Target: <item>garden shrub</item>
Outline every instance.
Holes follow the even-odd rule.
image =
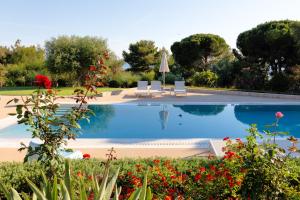
[[[288,75],[287,75],[283,73],[278,73],[273,76],[269,82],[269,86],[272,91],[282,92],[290,90],[289,89],[290,81]]]
[[[215,87],[217,83],[218,79],[218,75],[215,73],[209,70],[205,71],[199,72],[197,72],[193,75],[191,79],[192,79],[192,84],[195,86],[202,86]]]
[[[14,163],[2,162],[4,163],[0,163],[0,182],[2,183],[7,187],[14,187],[17,191],[22,192],[28,193],[31,191],[29,187],[26,182],[25,178],[27,178],[31,180],[37,184],[41,181],[41,172],[43,168],[38,162],[24,163]],[[1,195],[3,191],[0,191],[0,200],[2,195]]]
[[[295,66],[290,69],[289,80],[289,91],[296,93],[300,93],[300,65],[297,65]]]
[[[141,80],[144,81],[148,81],[149,82],[154,80],[155,78],[155,72],[152,70],[148,72],[145,72],[141,73]]]
[[[182,81],[183,79],[182,77],[171,72],[169,73],[165,73],[165,83],[167,84],[171,84],[173,85],[175,81]],[[158,79],[158,80],[162,82],[163,81],[162,76],[161,74]]]
[[[267,80],[267,78],[265,74],[258,69],[249,67],[245,67],[241,69],[239,76],[236,77],[235,82],[235,86],[240,89],[253,90],[264,90],[266,86]]]
[[[109,87],[121,87],[123,88],[134,87],[138,84],[137,83],[141,78],[140,76],[132,73],[133,72],[129,72],[123,71],[125,72],[119,72],[112,76],[111,80],[109,82]]]
[[[278,170],[267,171],[262,168],[264,162],[258,161],[263,158],[258,155],[256,164],[249,160],[249,162],[244,162],[243,155],[247,146],[244,146],[237,151],[232,150],[242,144],[231,141],[233,146],[228,147],[225,157],[220,159],[216,158],[207,159],[203,158],[179,159],[156,158],[150,159],[124,159],[112,161],[110,167],[113,172],[120,166],[120,173],[117,182],[118,186],[122,186],[122,190],[121,194],[125,200],[135,189],[141,185],[145,173],[148,169],[148,184],[152,190],[156,198],[161,199],[168,197],[172,199],[179,196],[186,198],[197,199],[232,199],[240,197],[244,191],[248,191],[249,187],[253,184],[258,184],[258,182],[263,185],[256,185],[257,191],[263,192],[265,195],[272,195],[266,192],[274,191],[274,193],[280,189],[284,191],[284,195],[282,199],[290,199],[298,196],[300,189],[298,180],[300,175],[299,159],[289,159],[285,160],[285,168],[279,168],[280,174],[273,174]],[[19,192],[30,192],[30,188],[26,184],[25,177],[27,177],[39,186],[42,166],[36,163],[4,163],[0,164],[0,180],[7,186],[12,186]],[[88,186],[90,185],[89,178],[92,174],[98,175],[103,173],[105,163],[104,160],[92,159],[87,160],[74,160],[71,162],[72,168],[72,174],[74,178],[82,177]],[[261,191],[265,188],[263,184],[269,185],[272,180],[281,175],[281,185],[285,187],[271,188],[267,191]],[[244,176],[252,169],[260,170],[262,167],[261,173],[258,173],[251,179],[247,177],[251,175]],[[282,169],[289,170],[283,173],[287,175],[282,176]],[[265,199],[260,197],[250,199]],[[241,168],[247,164],[248,168]],[[247,199],[246,197],[241,199]]]

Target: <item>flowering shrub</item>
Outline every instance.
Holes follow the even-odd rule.
[[[223,148],[224,156],[220,158],[212,157],[205,159],[180,159],[174,160],[158,158],[154,159],[136,160],[126,160],[112,161],[116,158],[112,155],[113,149],[110,151],[109,162],[104,162],[90,158],[89,154],[83,155],[86,159],[82,161],[72,161],[74,167],[71,174],[74,179],[74,186],[80,186],[82,190],[88,191],[89,199],[94,199],[94,194],[92,190],[95,179],[100,180],[104,179],[100,174],[108,174],[108,165],[113,171],[117,168],[121,168],[117,181],[117,186],[122,188],[116,188],[118,192],[118,199],[128,199],[138,191],[148,186],[153,192],[153,199],[175,200],[188,199],[232,199],[296,199],[300,199],[300,160],[289,156],[293,153],[298,152],[296,145],[297,139],[293,137],[287,138],[291,143],[290,152],[286,152],[275,143],[272,143],[268,133],[266,136],[258,132],[256,125],[252,125],[248,130],[249,134],[244,141],[239,138],[233,139],[226,137],[223,139],[227,145]],[[9,172],[2,170],[0,164],[0,179],[9,182],[11,179],[1,179]],[[279,121],[284,115],[281,113],[275,113],[275,123],[277,126]],[[33,178],[38,182],[38,177]],[[13,174],[19,174],[15,170]],[[18,180],[13,183],[18,184]],[[7,183],[6,185],[14,185]]]
[[[35,78],[35,82],[39,87],[43,87],[47,89],[51,89],[52,83],[48,77],[43,75],[36,75]]]

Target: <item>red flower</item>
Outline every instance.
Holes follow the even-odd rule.
[[[232,188],[234,187],[234,185],[233,181],[229,181],[229,187]]]
[[[35,78],[35,82],[38,86],[43,87],[47,89],[51,89],[52,82],[50,80],[47,76],[42,75],[38,74],[40,75],[36,75]]]
[[[93,200],[94,198],[94,194],[95,193],[91,192],[88,197],[88,200]]]
[[[172,197],[168,195],[169,196],[165,196],[164,200],[172,200]]]
[[[96,71],[96,67],[93,65],[92,64],[89,68],[90,71]]]
[[[225,137],[224,139],[223,137],[223,141],[225,141],[229,140],[229,137]]]
[[[171,196],[172,195],[175,193],[175,189],[170,188],[169,190],[168,188],[168,192]]]
[[[201,178],[201,174],[199,173],[197,173],[194,178],[194,179],[196,182],[200,180]]]
[[[160,160],[156,159],[152,161],[156,164],[159,164],[160,162]]]
[[[276,118],[279,119],[283,117],[284,116],[282,112],[276,112],[275,115]]]
[[[235,157],[235,152],[229,151],[225,152],[224,160],[225,159],[229,159],[233,157],[234,155]]]
[[[204,167],[202,167],[198,170],[202,173],[206,171],[206,168]]]
[[[207,174],[206,179],[207,182],[212,181],[214,178],[215,177],[210,174]]]
[[[216,167],[212,165],[210,166],[210,170],[215,171],[216,169]]]
[[[81,178],[83,176],[81,172],[79,170],[77,173],[77,176]]]
[[[176,179],[176,176],[172,175],[169,177],[172,179]]]
[[[83,154],[83,159],[90,159],[91,155],[90,157],[90,154],[86,153],[87,154]]]

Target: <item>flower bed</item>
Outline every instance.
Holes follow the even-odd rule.
[[[132,159],[118,160],[111,162],[112,172],[119,167],[121,168],[117,183],[118,186],[122,186],[122,191],[119,199],[125,199],[137,188],[142,185],[142,181],[148,168],[148,184],[154,194],[154,198],[159,199],[189,199],[226,199],[230,198],[232,199],[240,197],[239,191],[243,182],[243,176],[246,171],[240,170],[240,164],[236,163],[235,156],[228,152],[229,163],[224,164],[224,159],[216,159],[212,158],[208,159],[199,158],[187,159],[169,159],[165,158],[145,159],[140,159],[136,160]],[[25,180],[26,176],[38,185],[41,180],[41,173],[42,167],[37,163],[0,163],[0,180],[7,186],[13,186],[19,193],[24,192],[28,193],[31,191]],[[91,182],[91,178],[92,174],[102,174],[104,169],[104,161],[95,159],[85,159],[72,161],[72,174],[76,180],[83,179],[88,187]],[[289,167],[293,169],[293,176],[290,180],[291,184],[294,184],[295,194],[299,193],[299,184],[297,181],[300,177],[300,159],[291,159],[287,160]]]

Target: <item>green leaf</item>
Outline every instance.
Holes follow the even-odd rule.
[[[40,191],[36,185],[28,179],[26,177],[26,180],[28,184],[32,190],[36,195],[38,199],[43,200],[47,200],[47,199],[42,192],[43,191]]]
[[[11,197],[11,199],[14,200],[22,200],[22,199],[17,191],[13,188],[11,188],[11,193],[10,191]]]
[[[131,195],[128,200],[138,200],[140,196],[141,192],[141,188],[138,188],[138,189],[134,191]]]
[[[79,185],[80,189],[80,200],[87,200],[88,198],[85,190],[85,186],[83,181],[81,179],[80,183],[80,187]]]
[[[53,182],[53,187],[51,192],[52,200],[57,200],[58,198],[58,189],[57,178],[55,175]]]
[[[6,199],[10,199],[10,193],[8,189],[6,188],[4,184],[0,182],[0,189],[4,194],[6,198]]]
[[[106,189],[105,190],[105,194],[103,200],[109,200],[113,191],[114,185],[115,187],[116,180],[117,180],[120,168],[119,167],[110,181],[107,185]]]
[[[151,193],[151,189],[149,186],[147,189],[146,200],[152,200],[153,196],[152,191]]]
[[[143,186],[141,188],[141,193],[140,200],[145,200],[146,199],[147,189],[147,181],[148,169],[145,174],[143,182]]]
[[[104,177],[103,175],[104,179],[103,177],[99,190],[99,196],[96,196],[95,199],[97,199],[102,200],[105,195],[105,190],[108,179],[109,169],[107,168],[105,168]]]
[[[65,162],[65,176],[64,180],[65,184],[70,196],[71,196],[72,199],[74,199],[74,196],[72,184],[71,174],[70,165],[70,161],[68,158]]]
[[[62,188],[63,198],[63,200],[71,200],[71,198],[67,188],[65,184],[64,183],[63,181],[61,184]]]

